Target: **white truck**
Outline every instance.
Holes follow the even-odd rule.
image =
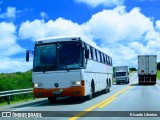
[[[156,84],[157,68],[157,56],[155,55],[138,55],[138,78],[139,84],[146,84],[144,83],[151,84]]]
[[[128,66],[117,66],[115,67],[114,68],[114,75],[116,80],[116,84],[123,83],[124,83],[128,84],[129,82],[129,71]]]

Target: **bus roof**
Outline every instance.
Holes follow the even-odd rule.
[[[39,39],[36,41],[36,44],[51,43],[56,42],[71,41],[80,41],[80,40],[90,45],[98,50],[102,52],[103,50],[97,46],[94,42],[87,38],[83,36],[58,36],[54,37],[50,37]]]

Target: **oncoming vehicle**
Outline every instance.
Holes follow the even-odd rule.
[[[47,97],[50,102],[55,102],[56,98],[62,96],[85,97],[85,95],[88,99],[92,99],[92,96],[95,92],[102,91],[105,93],[109,92],[112,84],[112,78],[113,72],[112,63],[112,59],[99,48],[91,41],[85,38],[81,37],[56,37],[50,38],[40,39],[35,42],[34,52],[33,69],[32,77],[33,87],[33,93],[36,98],[43,98]],[[29,61],[29,52],[27,49],[26,56],[26,61]]]
[[[129,82],[129,71],[128,66],[117,66],[113,68],[114,70],[114,75],[116,80],[116,84],[123,83],[124,83],[128,84]]]

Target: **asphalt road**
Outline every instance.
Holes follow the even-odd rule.
[[[156,117],[156,115],[160,115],[160,87],[158,84],[154,85],[138,85],[137,77],[137,73],[134,73],[130,75],[130,83],[128,84],[118,84],[120,85],[113,84],[113,85],[110,92],[106,94],[99,93],[95,94],[93,99],[91,100],[87,100],[72,98],[59,98],[59,100],[53,104],[49,103],[47,99],[36,99],[36,100],[25,103],[0,107],[0,111],[12,111],[12,116],[14,116],[18,115],[17,112],[22,114],[27,116],[30,115],[31,116],[33,112],[34,114],[38,116],[42,116],[42,118],[33,118],[31,119],[39,120],[43,119],[62,120],[76,120],[74,119],[83,120],[93,119],[97,120],[101,119],[116,120],[124,120],[122,119],[128,120],[132,119],[135,120],[139,119],[140,120],[159,120],[160,118],[160,117]],[[12,119],[23,119],[21,118],[10,118]],[[55,116],[53,117],[43,117],[45,116]],[[8,120],[9,118],[3,118],[3,120],[7,119]],[[28,114],[28,112],[31,112],[31,114]],[[23,118],[24,119],[22,120],[27,119],[29,118]]]

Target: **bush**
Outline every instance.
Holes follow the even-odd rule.
[[[12,90],[23,89],[32,88],[32,72],[31,70],[23,73],[19,72],[13,73],[9,73],[3,74],[5,73],[0,74],[0,91],[5,91]],[[29,95],[23,94],[25,95],[21,95],[11,96],[11,100],[19,100],[24,99],[32,96],[30,95]],[[5,96],[4,98],[0,98],[0,102],[2,102],[6,101],[6,100]]]

